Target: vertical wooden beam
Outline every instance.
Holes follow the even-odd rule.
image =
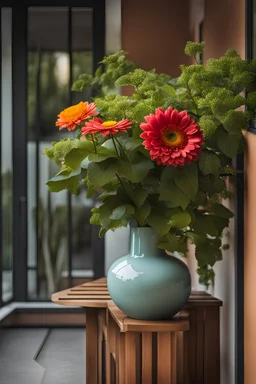
[[[97,308],[86,308],[86,382],[92,384],[98,384],[98,312]]]
[[[115,352],[115,346],[116,340],[115,342],[116,337],[115,332],[115,323],[111,316],[108,317],[107,332],[107,342],[106,361],[106,380],[107,384],[111,384],[112,372],[111,368],[113,368],[112,359],[112,353]]]
[[[219,313],[218,308],[214,307],[205,308],[205,322],[204,345],[204,383],[211,384],[220,384],[220,338],[219,317]]]
[[[204,328],[204,324],[205,320],[204,317],[205,313],[205,309],[203,308],[198,308],[197,310],[196,325],[196,343],[197,347],[196,358],[196,383],[199,384],[205,384],[204,377],[204,335],[205,333]],[[189,350],[189,355],[191,356],[192,354],[191,347],[192,343],[188,346]]]
[[[171,383],[177,383],[177,332],[172,332],[171,335],[171,373]]]
[[[184,357],[184,336],[183,332],[178,332],[177,335],[177,384],[184,384],[186,383],[185,379],[187,376],[187,374],[185,370]]]
[[[137,340],[138,334],[134,332],[126,332],[125,337],[125,367],[126,383],[128,384],[136,383],[136,371],[137,373],[136,364],[136,358]]]
[[[158,332],[157,337],[157,384],[173,384],[171,380],[171,357],[172,359],[171,352],[171,333],[169,332]]]
[[[118,361],[118,377],[119,381],[118,384],[125,384],[125,378],[126,374],[125,369],[125,334],[120,332],[119,336],[119,340]]]
[[[142,347],[141,345],[142,351],[142,384],[152,384],[152,333],[150,332],[143,332],[142,335]]]

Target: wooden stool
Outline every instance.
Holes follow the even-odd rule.
[[[107,384],[183,384],[183,332],[189,330],[188,313],[182,312],[171,320],[165,321],[150,321],[133,319],[128,317],[114,305],[110,303],[107,330],[107,357],[106,361],[107,367]]]
[[[102,278],[53,294],[52,301],[61,305],[86,307],[86,384],[105,384],[107,380],[121,380],[124,371],[126,376],[133,375],[136,366],[136,376],[141,371],[144,376],[144,384],[152,382],[152,378],[162,374],[163,368],[167,360],[170,364],[171,379],[175,380],[174,367],[177,367],[177,383],[184,384],[220,384],[220,342],[219,309],[222,304],[221,301],[204,292],[193,292],[183,310],[189,314],[188,320],[184,312],[179,326],[189,323],[189,330],[183,333],[184,329],[178,331],[173,328],[166,330],[158,328],[158,322],[151,322],[151,329],[148,322],[140,323],[140,321],[128,318],[112,302],[108,292],[106,278]],[[167,322],[169,327],[176,325],[178,320]],[[134,345],[136,345],[136,354],[128,352],[131,347],[134,353]],[[168,352],[162,356],[161,350],[167,348]],[[158,364],[153,363],[158,357]]]
[[[86,383],[91,384],[105,384],[105,358],[104,354],[105,348],[106,321],[108,308],[108,303],[110,300],[105,278],[103,278],[82,284],[53,294],[51,300],[55,303],[68,306],[81,306],[86,308]]]

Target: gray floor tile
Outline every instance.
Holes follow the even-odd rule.
[[[45,344],[36,361],[45,368],[45,375],[43,380],[43,384],[85,384],[85,329],[53,329],[49,335]]]

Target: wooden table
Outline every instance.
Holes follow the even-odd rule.
[[[196,292],[191,295],[188,302],[179,315],[169,321],[144,321],[132,319],[128,317],[114,305],[109,295],[105,277],[53,294],[52,301],[61,305],[86,307],[86,384],[138,384],[220,384],[219,320],[219,308],[222,304],[221,301],[203,292]]]

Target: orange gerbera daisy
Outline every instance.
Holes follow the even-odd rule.
[[[58,118],[56,122],[56,126],[59,126],[59,129],[67,128],[69,130],[74,130],[78,124],[79,124],[83,123],[85,119],[87,119],[98,114],[98,112],[96,112],[96,105],[93,103],[83,102],[81,102],[77,104],[69,107],[63,110],[58,116]]]
[[[197,160],[198,156],[202,151],[203,139],[203,135],[200,128],[188,114],[187,111],[178,112],[178,111],[169,107],[165,112],[163,108],[157,108],[155,113],[145,117],[146,123],[141,123],[140,126],[144,132],[139,136],[144,139],[143,144],[146,149],[150,151],[150,155],[151,159],[156,161],[157,164],[171,165],[175,167],[179,165],[182,166],[192,161]]]
[[[108,121],[104,122],[99,118],[95,118],[86,123],[84,127],[81,128],[81,131],[82,135],[90,134],[94,134],[99,132],[103,135],[101,136],[106,136],[110,134],[115,134],[119,132],[126,132],[128,128],[132,128],[131,127],[132,122],[128,119],[124,119],[118,122],[116,121]]]

